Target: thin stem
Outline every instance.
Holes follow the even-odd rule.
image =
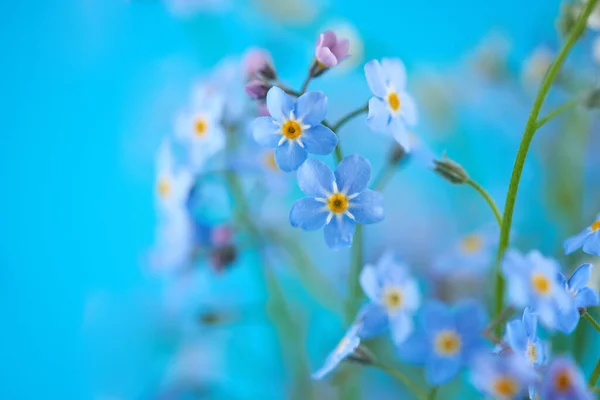
[[[494,201],[488,192],[481,186],[476,182],[470,179],[467,182],[467,184],[474,188],[485,200],[488,204],[493,212],[499,226],[503,225],[502,224],[502,216],[499,210]]]
[[[345,308],[344,318],[346,325],[350,325],[353,321],[356,313],[358,309],[358,305],[362,296],[362,290],[359,283],[359,276],[363,266],[363,226],[357,223],[355,234],[353,240],[352,253],[350,271],[348,277],[348,295]]]
[[[600,324],[586,311],[582,316],[587,320],[588,320],[593,327],[600,333]]]
[[[343,157],[343,153],[339,141],[334,152],[336,163],[337,164],[338,164],[342,161]]]
[[[310,73],[309,74],[305,80],[303,84],[301,89],[300,94],[304,94],[305,93],[312,78],[312,77]]]
[[[436,397],[438,392],[439,388],[438,386],[433,386],[435,387],[432,387],[430,392],[428,396],[428,400],[435,400]]]
[[[589,384],[589,386],[594,387],[596,384],[600,375],[600,359],[599,359],[594,368],[591,374],[588,382]]]
[[[496,297],[495,311],[497,315],[501,313],[503,307],[504,289],[504,280],[500,271],[500,264],[505,252],[509,247],[513,213],[522,171],[531,142],[538,126],[537,122],[541,108],[553,83],[557,76],[569,52],[585,29],[587,20],[597,4],[599,0],[589,0],[585,5],[582,12],[577,19],[565,43],[559,52],[556,58],[550,66],[542,82],[527,122],[515,161],[505,203],[498,250],[496,260],[496,282],[495,287]]]
[[[334,125],[333,125],[332,129],[335,133],[342,126],[353,118],[363,113],[368,112],[368,104],[355,110],[349,113],[344,116]]]
[[[416,395],[419,399],[426,400],[428,399],[428,397],[423,390],[406,375],[400,371],[395,369],[380,362],[376,361],[371,364],[375,367],[392,376],[401,382]]]
[[[396,164],[389,162],[379,171],[373,182],[373,189],[377,191],[382,191],[394,175],[396,168]]]
[[[548,122],[563,112],[578,105],[581,101],[578,99],[574,99],[565,103],[553,110],[543,117],[537,121],[536,129],[539,129]]]

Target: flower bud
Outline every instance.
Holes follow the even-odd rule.
[[[469,179],[468,175],[464,168],[459,164],[448,158],[444,155],[443,160],[434,160],[434,171],[445,179],[454,184],[462,184],[466,183]]]
[[[389,158],[390,164],[395,165],[397,164],[404,159],[407,155],[405,148],[400,145],[396,143],[394,146],[392,150],[389,154]]]
[[[358,363],[364,365],[369,365],[373,364],[376,359],[372,352],[362,345],[359,345],[352,354],[347,357],[347,360]]]
[[[328,30],[321,34],[317,42],[315,50],[315,58],[323,67],[328,68],[334,67],[349,56],[349,42],[347,39],[339,40],[334,32]]]
[[[242,62],[247,79],[275,80],[277,76],[272,60],[271,56],[267,50],[256,48],[252,48],[247,51]]]
[[[238,253],[236,247],[233,245],[227,245],[214,249],[211,254],[211,259],[213,267],[216,271],[216,272],[220,272],[233,263],[237,258]]]
[[[266,97],[268,91],[271,87],[271,85],[264,81],[260,80],[252,80],[245,85],[244,88],[247,94],[251,99],[256,100],[264,100]]]

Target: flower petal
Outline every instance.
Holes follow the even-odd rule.
[[[370,224],[379,222],[384,219],[383,202],[383,196],[378,192],[377,192],[368,189],[363,191],[351,201],[350,212],[354,215],[356,223],[365,224]]]
[[[293,227],[297,227],[309,231],[320,229],[325,225],[328,213],[328,212],[324,210],[324,204],[312,198],[308,197],[297,200],[292,207],[289,216],[290,223]]]
[[[322,125],[318,124],[304,131],[301,140],[305,147],[308,153],[320,155],[328,155],[334,150],[338,143],[338,137],[332,130]]]
[[[333,53],[330,48],[326,47],[321,47],[316,49],[316,58],[319,62],[327,67],[333,67],[337,65],[338,61],[336,57]]]
[[[485,310],[480,303],[473,300],[463,300],[456,304],[453,310],[457,330],[463,334],[468,335],[480,335],[481,331],[484,329],[487,322],[487,316]]]
[[[251,128],[255,141],[261,145],[266,147],[273,148],[277,147],[278,143],[282,136],[279,126],[275,124],[273,118],[264,116],[266,117],[257,117],[252,123]]]
[[[583,251],[588,254],[596,256],[600,256],[600,230],[597,230],[588,237],[583,246]]]
[[[367,125],[369,129],[375,132],[387,132],[390,119],[390,112],[388,107],[386,103],[382,100],[376,97],[371,97],[369,101],[369,107],[367,121]]]
[[[537,337],[537,332],[538,318],[536,314],[532,312],[530,308],[526,307],[523,314],[522,320],[527,333],[529,337]]]
[[[300,166],[297,172],[297,178],[299,186],[303,193],[310,197],[325,198],[333,191],[333,183],[335,179],[333,171],[322,161],[310,158]]]
[[[403,312],[400,312],[389,316],[389,320],[391,333],[393,342],[398,345],[404,342],[410,335],[414,330],[414,324],[412,318],[408,314]]]
[[[388,327],[388,316],[385,308],[380,305],[371,302],[361,308],[358,314],[357,321],[360,327],[357,334],[362,339],[369,339],[383,334]]]
[[[435,300],[432,300],[423,306],[420,316],[421,325],[427,333],[432,334],[440,330],[451,328],[455,326],[452,314],[449,309],[445,304]]]
[[[305,124],[311,125],[311,126],[319,124],[325,119],[327,111],[327,104],[328,102],[327,97],[322,91],[311,91],[302,95],[297,99],[295,107],[295,116]]]
[[[381,62],[381,67],[386,80],[390,82],[394,89],[398,92],[403,91],[406,86],[406,72],[405,67],[401,60],[397,58],[383,58]]]
[[[579,321],[580,317],[579,311],[576,307],[572,307],[565,312],[561,312],[558,317],[558,324],[557,328],[561,331],[568,334],[574,331]]]
[[[278,87],[274,86],[267,92],[266,100],[266,104],[270,114],[272,118],[277,121],[281,121],[288,118],[291,112],[294,108],[294,103],[293,98]]]
[[[563,246],[565,251],[565,254],[568,255],[572,253],[583,246],[586,241],[588,237],[592,233],[590,228],[587,228],[578,234],[567,239],[563,242]]]
[[[371,301],[376,302],[380,301],[380,294],[381,286],[380,282],[376,268],[370,265],[366,265],[362,269],[359,280],[363,291]]]
[[[336,216],[324,227],[324,233],[325,241],[328,247],[335,250],[338,249],[351,247],[353,237],[356,227],[355,222],[345,215],[340,218]]]
[[[528,342],[527,332],[525,326],[521,320],[515,319],[516,320],[509,321],[506,325],[506,334],[509,345],[516,351],[520,353],[524,353],[526,351]]]
[[[403,121],[409,126],[413,126],[417,124],[418,116],[417,107],[415,102],[413,98],[407,93],[401,93],[400,96],[401,107],[400,111]]]
[[[406,152],[411,152],[414,143],[411,138],[410,133],[404,121],[400,117],[396,117],[391,119],[388,127],[389,131],[399,145],[403,147]]]
[[[400,359],[408,363],[415,364],[423,364],[429,357],[430,351],[430,345],[424,332],[417,331],[403,342],[397,346],[397,348]]]
[[[302,165],[307,158],[307,151],[295,142],[287,141],[276,148],[274,154],[276,163],[281,170],[285,172],[290,172],[296,170],[301,165]]]
[[[433,356],[425,366],[425,377],[427,382],[431,385],[436,386],[444,384],[448,382],[458,374],[461,366],[461,360],[459,356],[449,357],[441,357]]]
[[[600,299],[598,293],[594,289],[587,287],[583,287],[575,297],[575,303],[576,307],[581,308],[594,307],[600,305]]]
[[[577,268],[573,273],[569,279],[567,283],[570,290],[576,292],[580,290],[585,287],[590,278],[591,274],[592,264],[584,264]]]
[[[346,157],[340,162],[335,171],[336,182],[340,191],[350,195],[362,192],[366,189],[371,176],[371,164],[367,159],[357,154],[353,154]]]
[[[381,65],[378,60],[372,60],[365,64],[364,69],[367,82],[373,94],[378,97],[383,98],[387,95],[387,88],[385,79],[386,79],[384,72]]]

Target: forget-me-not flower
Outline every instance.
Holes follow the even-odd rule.
[[[487,317],[484,309],[478,302],[464,299],[451,308],[437,301],[433,301],[423,306],[419,316],[417,329],[413,335],[398,347],[400,358],[408,362],[425,366],[425,378],[430,385],[440,385],[448,382],[457,375],[463,365],[467,364],[484,343],[481,333],[485,327]]]
[[[590,278],[593,266],[592,264],[583,264],[575,270],[568,280],[562,273],[558,273],[558,280],[560,284],[564,285],[566,291],[574,300],[575,307],[568,313],[561,315],[559,319],[559,325],[568,327],[576,326],[579,320],[580,316],[578,309],[596,306],[600,304],[600,299],[597,292],[593,289],[586,286]]]
[[[369,108],[367,122],[370,129],[378,132],[389,133],[409,152],[411,147],[411,140],[407,130],[417,124],[417,109],[414,100],[406,91],[406,74],[404,64],[398,59],[383,58],[381,62],[374,60],[367,63],[364,68],[367,82],[374,96],[369,101]]]
[[[558,322],[562,317],[572,312],[575,307],[573,300],[567,292],[565,286],[558,280],[559,264],[553,259],[544,257],[537,251],[531,251],[525,256],[515,250],[508,250],[503,261],[503,271],[508,284],[508,297],[511,304],[518,307],[531,307],[532,311],[539,315],[541,322],[550,329],[559,329],[566,332],[571,332],[575,327],[577,321],[572,321],[566,326]]]
[[[394,342],[400,345],[413,331],[412,315],[417,311],[421,302],[421,297],[417,282],[409,273],[405,265],[397,262],[393,253],[387,251],[379,260],[376,266],[366,264],[360,275],[360,282],[363,290],[371,302],[380,306],[387,317]]]
[[[471,379],[474,385],[478,390],[494,399],[505,400],[520,399],[522,394],[527,390],[527,388],[535,383],[537,377],[534,369],[521,357],[512,354],[508,355],[499,355],[488,353],[477,355],[471,368]]]
[[[538,338],[537,333],[537,317],[529,308],[525,308],[522,318],[513,320],[507,323],[506,328],[506,339],[508,344],[516,355],[524,357],[531,366],[538,367],[545,364],[548,356],[547,351],[547,344]],[[535,386],[531,385],[529,388],[529,397],[533,399],[535,390]]]
[[[480,276],[488,271],[493,262],[494,253],[498,240],[498,235],[496,231],[490,229],[473,232],[462,237],[456,242],[450,250],[444,253],[438,258],[434,264],[434,271],[443,276],[449,275],[454,276],[462,273],[470,276],[475,275]]]
[[[271,117],[259,117],[253,122],[252,129],[255,140],[260,144],[266,147],[275,148],[275,160],[280,169],[287,172],[295,170],[307,159],[308,153],[322,155],[330,154],[335,148],[338,142],[337,136],[328,128],[320,123],[325,119],[327,108],[327,98],[324,93],[316,91],[306,93],[296,99],[288,95],[281,89],[274,86],[267,92],[266,103]]]
[[[600,256],[600,213],[596,216],[596,220],[593,223],[578,234],[565,240],[563,245],[565,252],[567,255],[582,247],[585,253],[596,256]]]
[[[308,231],[316,230],[324,227],[325,242],[329,248],[337,249],[351,246],[356,224],[370,224],[383,221],[383,198],[380,193],[367,189],[371,174],[371,166],[368,160],[359,155],[355,154],[346,157],[341,161],[334,172],[322,161],[314,159],[310,159],[299,168],[297,175],[299,187],[308,196],[295,202],[289,214],[289,219],[292,226],[301,228]]]
[[[176,169],[174,163],[172,150],[170,141],[166,139],[160,145],[156,158],[157,172],[155,187],[157,202],[162,210],[171,210],[174,208],[183,208],[188,198],[193,182],[193,175],[185,168],[181,167]]]
[[[558,357],[552,361],[546,373],[540,388],[540,394],[542,399],[547,400],[591,400],[596,398],[587,387],[587,383],[580,369],[574,364],[572,360],[566,357]]]

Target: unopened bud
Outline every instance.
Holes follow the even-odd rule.
[[[213,250],[211,254],[211,258],[213,266],[218,273],[222,271],[236,260],[238,253],[236,247],[233,245],[226,245]]]
[[[372,352],[362,345],[359,345],[352,354],[347,357],[347,360],[358,363],[364,365],[369,365],[373,364],[376,359]]]
[[[445,179],[454,184],[462,184],[466,183],[469,179],[468,175],[464,168],[459,164],[448,158],[444,155],[443,160],[434,160],[434,171]]]
[[[252,80],[246,84],[244,88],[249,97],[254,100],[264,100],[268,91],[271,87],[271,85],[264,81],[258,80]]]
[[[396,165],[397,164],[406,157],[407,153],[404,147],[396,143],[394,147],[390,153],[389,154],[389,158],[390,164]]]
[[[315,58],[312,63],[309,72],[310,76],[313,78],[319,77],[321,75],[330,68],[323,64]]]
[[[273,65],[269,63],[266,63],[265,65],[256,72],[257,77],[261,78],[265,80],[276,80],[277,78],[277,74],[275,70]]]

